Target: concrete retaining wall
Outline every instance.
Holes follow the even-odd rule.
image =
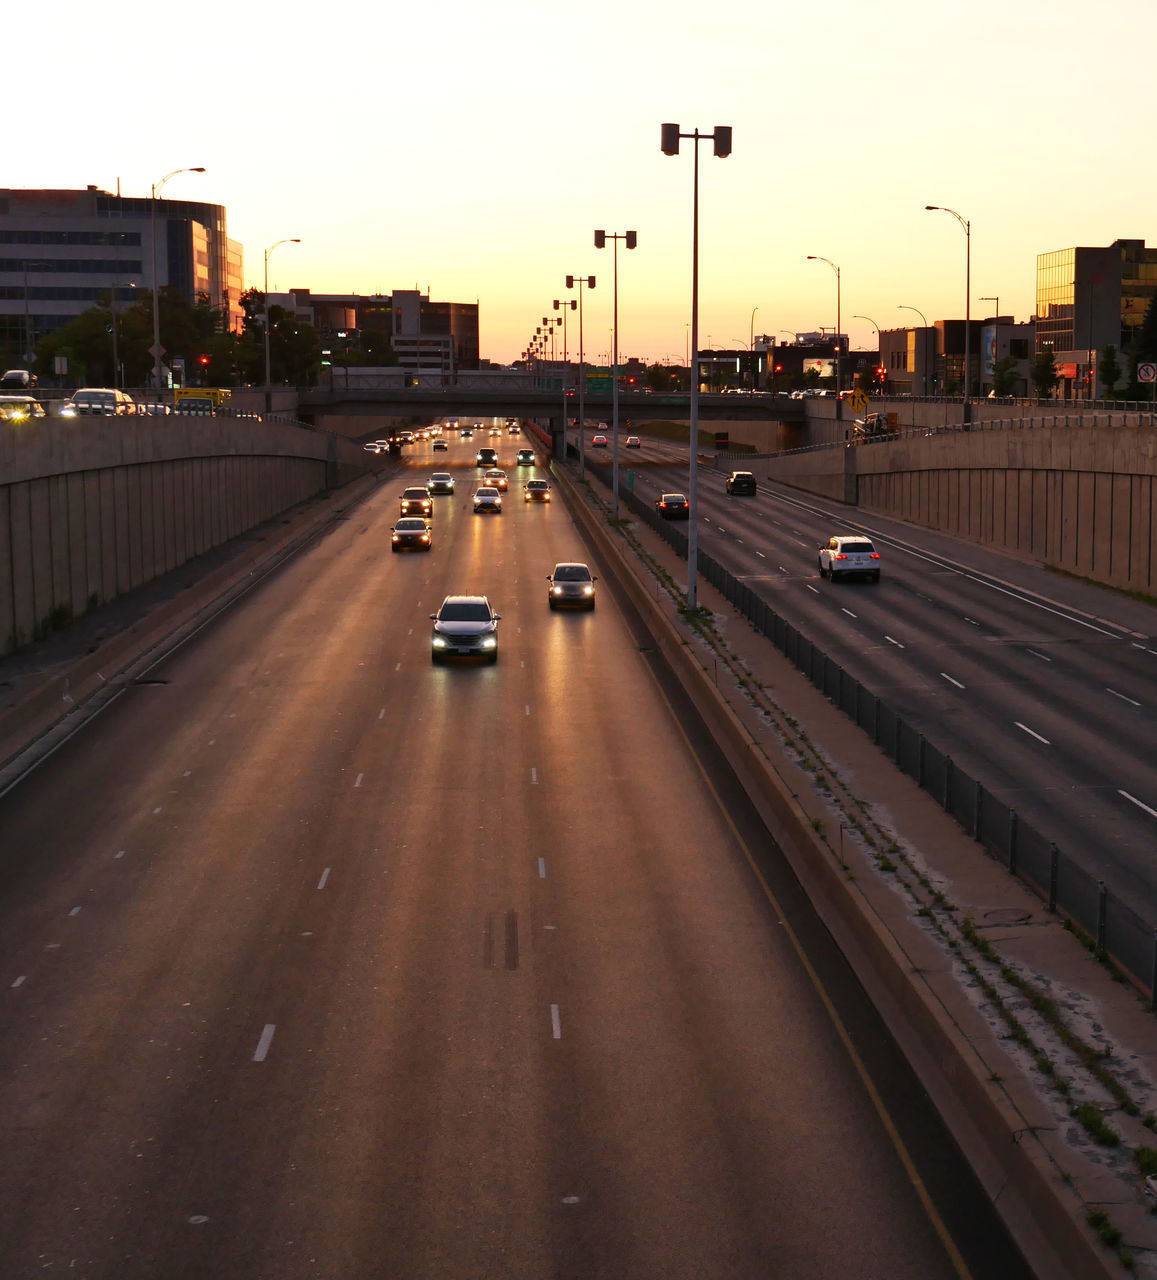
[[[93,607],[170,570],[326,488],[364,471],[367,455],[349,442],[299,427],[227,419],[127,421],[120,419],[83,418],[70,420],[49,419],[25,437],[11,431],[0,436],[0,653],[9,652]]]
[[[765,464],[768,477],[822,496],[974,541],[999,547],[1106,584],[1153,594],[1157,592],[1157,429],[1146,426],[997,427],[925,437],[914,436],[853,448],[832,448],[768,459]]]

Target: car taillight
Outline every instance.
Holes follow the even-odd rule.
[[[661,508],[666,508],[668,504],[664,501],[663,500],[660,504]]]
[[[836,554],[833,558],[839,560],[846,559],[847,555],[841,552]]]
[[[870,558],[875,559],[879,559],[880,557],[879,553],[872,552],[870,554]]]

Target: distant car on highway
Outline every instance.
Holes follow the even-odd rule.
[[[689,504],[686,496],[680,493],[663,493],[655,504],[658,514],[665,519],[689,519]]]
[[[551,609],[564,606],[585,608],[592,611],[595,607],[595,577],[584,562],[562,562],[557,564],[548,578],[548,602]]]
[[[374,454],[378,454],[380,451],[380,447],[376,441],[365,442],[363,446],[364,451]]]
[[[635,435],[629,435],[626,439],[625,444],[625,448],[637,449],[641,448],[641,440],[639,436]]]
[[[496,449],[483,447],[477,451],[476,458],[476,465],[480,467],[496,467],[498,462]]]
[[[458,596],[446,596],[437,614],[428,615],[434,623],[431,656],[435,664],[448,657],[481,658],[493,663],[497,661],[498,651],[497,625],[501,616],[494,612],[486,596]]]
[[[483,480],[484,484],[489,485],[504,493],[508,488],[508,478],[506,472],[499,468],[488,468],[483,475]]]
[[[425,520],[419,517],[408,517],[399,520],[392,530],[392,553],[410,549],[429,551],[432,545],[430,530]]]
[[[25,369],[9,369],[0,376],[0,391],[27,391],[36,387],[38,382],[37,375]]]
[[[502,499],[498,489],[491,486],[484,486],[476,489],[473,498],[473,509],[475,513],[485,513],[502,514]]]
[[[400,498],[400,515],[405,516],[409,515],[428,516],[432,514],[432,501],[426,488],[414,486],[405,489]]]
[[[448,444],[446,440],[438,436],[433,442],[433,451],[448,451]]]
[[[878,582],[880,578],[880,556],[870,538],[862,534],[832,536],[828,543],[820,547],[818,561],[820,578],[831,577],[833,582],[840,578],[862,576],[873,582]]]
[[[44,407],[35,397],[25,395],[0,395],[0,421],[9,424],[24,423],[47,416]]]
[[[71,417],[87,415],[112,416],[127,415],[136,413],[136,406],[131,396],[119,389],[93,388],[85,388],[76,391],[70,399],[65,402],[60,411],[61,417]]]
[[[537,501],[542,502],[549,502],[551,498],[550,487],[546,480],[536,479],[527,482],[524,486],[524,501],[529,502]]]
[[[757,484],[755,475],[749,471],[733,471],[728,477],[725,483],[726,494],[740,496],[757,496]]]
[[[432,474],[426,485],[426,490],[431,494],[453,494],[455,490],[455,479],[451,473],[440,472]]]
[[[536,459],[533,449],[526,448],[518,451],[516,458],[516,464],[520,466],[525,465],[535,465]]]
[[[592,448],[606,448],[608,445],[608,438],[604,435],[598,434],[593,437],[591,442]]]

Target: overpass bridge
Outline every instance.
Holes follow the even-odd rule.
[[[466,379],[441,387],[406,388],[393,382],[317,388],[299,392],[298,411],[304,417],[330,412],[354,416],[457,416],[545,418],[557,421],[578,415],[578,395],[564,395],[557,386],[528,384],[526,378],[508,383],[479,385]],[[805,402],[778,394],[730,394],[709,393],[699,395],[700,421],[772,421],[801,426],[806,422]],[[620,421],[688,420],[690,414],[689,395],[654,395],[641,392],[619,392]],[[612,392],[587,390],[584,399],[585,418],[609,421],[612,413]]]

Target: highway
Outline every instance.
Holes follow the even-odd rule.
[[[1024,1276],[1027,1272],[887,1036],[605,573],[594,613],[551,613],[544,580],[557,559],[592,560],[561,503],[523,505],[521,480],[547,472],[511,464],[521,439],[501,439],[511,486],[502,516],[472,515],[473,441],[436,454],[418,445],[347,520],[183,645],[0,800],[0,1113],[6,1156],[0,1168],[0,1277],[58,1274],[111,1280],[396,1277],[719,1278]],[[428,617],[447,593],[486,592],[502,616],[498,664],[480,669],[431,664]],[[430,553],[389,554],[399,492],[440,469],[458,476],[458,493],[436,500]]]
[[[990,551],[769,482],[754,463],[760,490],[755,498],[726,495],[724,474],[706,466],[700,470],[700,545],[995,795],[1126,900],[1144,904],[1150,918],[1157,916],[1157,867],[1150,856],[1157,833],[1157,705],[1153,694],[1157,663],[1157,611],[1144,602]],[[882,580],[878,585],[820,579],[816,548],[840,532],[869,532],[881,554]],[[686,449],[646,438],[642,450],[621,454],[619,467],[632,470],[636,494],[650,502],[663,490],[687,491]],[[587,466],[609,465],[609,450],[588,448]]]

